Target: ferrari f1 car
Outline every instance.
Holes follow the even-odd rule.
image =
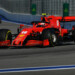
[[[21,25],[20,26],[18,29],[18,33],[15,38],[15,39],[12,40],[13,36],[10,30],[6,29],[0,29],[0,46],[34,46],[38,45],[43,46],[55,46],[61,42],[65,41],[63,42],[71,41],[75,41],[75,26],[73,26],[71,30],[67,29],[66,29],[63,27],[61,27],[60,22],[71,21],[75,21],[75,17],[71,16],[65,17],[58,16],[60,17],[52,16],[43,16],[42,18],[41,16],[41,21],[34,21],[32,22],[33,26],[25,27],[27,26]]]

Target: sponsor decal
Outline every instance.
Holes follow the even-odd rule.
[[[57,20],[57,26],[59,26],[59,20]]]
[[[21,34],[23,35],[19,35],[19,37],[22,37],[26,35]]]
[[[25,34],[29,31],[22,31],[22,34]]]

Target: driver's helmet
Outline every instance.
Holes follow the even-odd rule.
[[[45,23],[38,23],[38,25],[45,25]]]
[[[37,27],[41,27],[45,26],[45,23],[38,23]]]

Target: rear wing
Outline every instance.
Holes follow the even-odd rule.
[[[75,16],[69,16],[63,17],[60,16],[56,17],[58,20],[66,22],[69,21],[67,22],[75,21]]]
[[[68,16],[64,17],[60,16],[55,16],[51,15],[53,16],[49,16],[45,17],[47,16],[41,17],[41,21],[43,21],[47,22],[51,19],[55,20],[54,19],[61,21],[59,22],[65,22],[69,21],[67,22],[75,21],[75,16]]]

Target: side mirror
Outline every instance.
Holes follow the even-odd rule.
[[[23,24],[21,24],[20,27],[21,28],[25,25]]]

